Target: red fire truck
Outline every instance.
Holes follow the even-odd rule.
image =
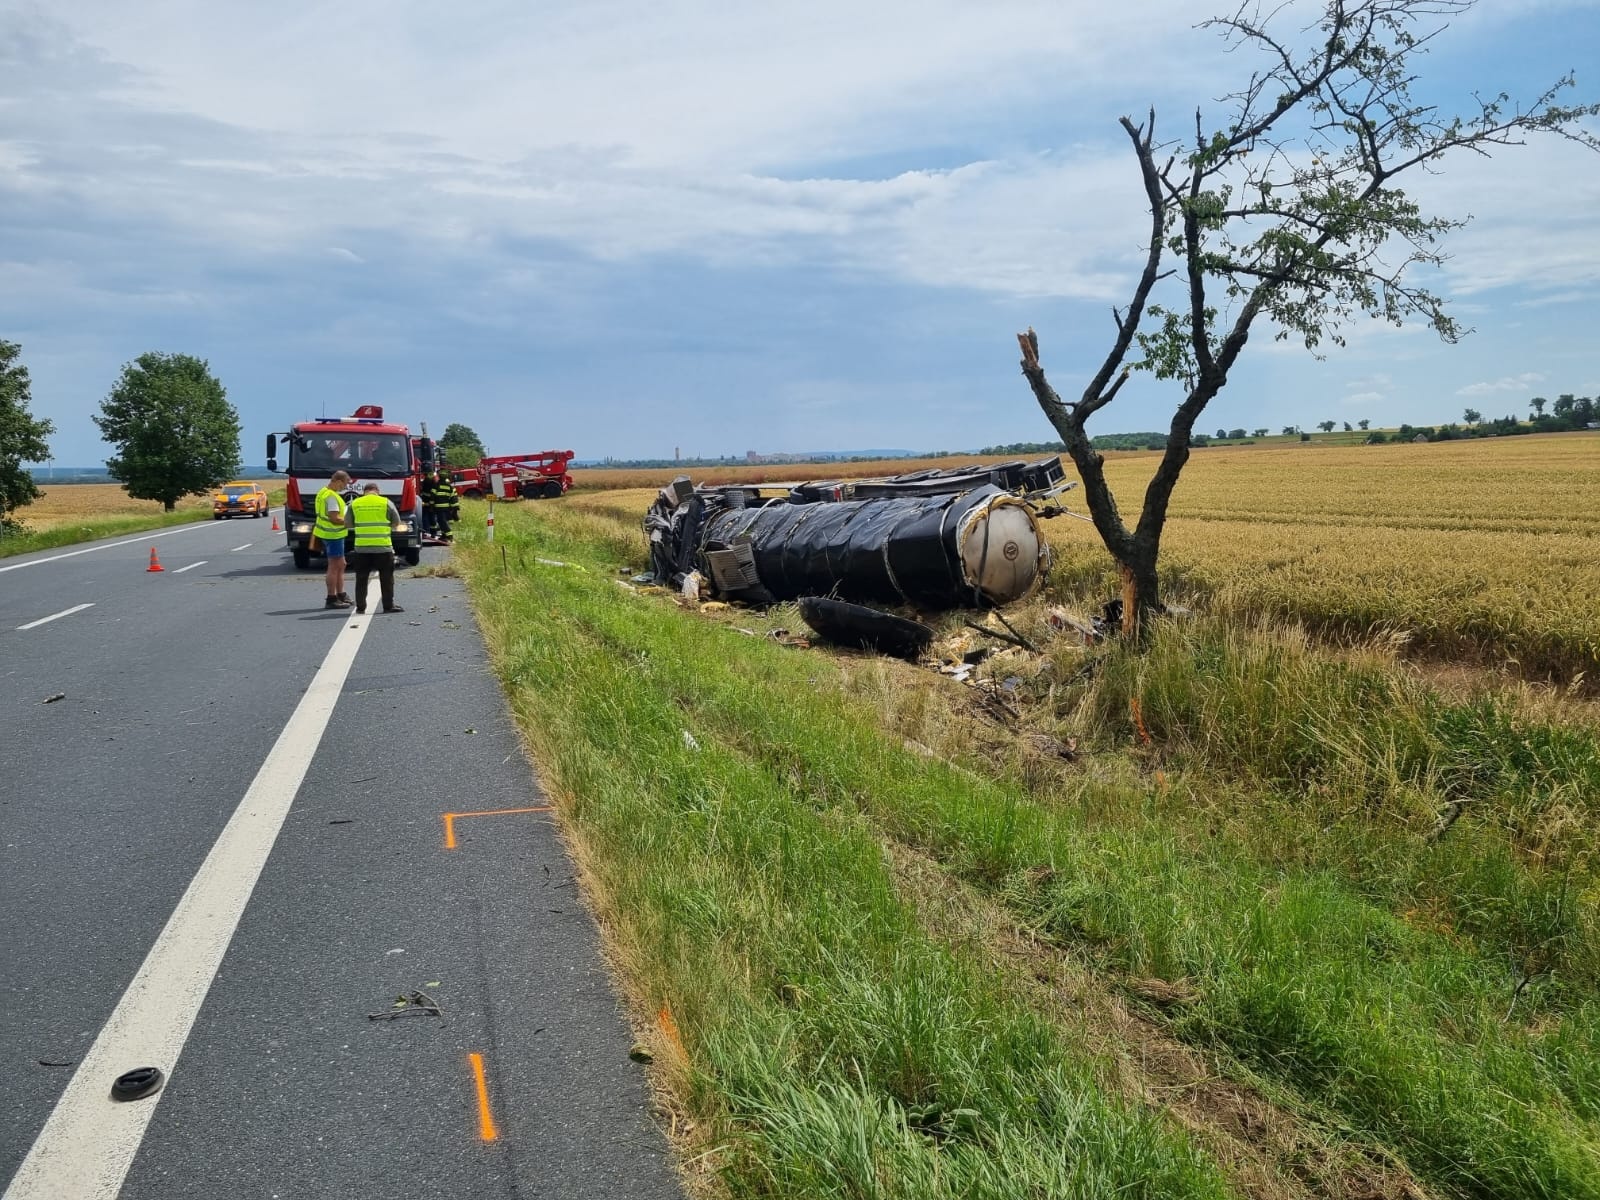
[[[572,487],[572,478],[566,467],[576,453],[571,450],[546,450],[542,452],[485,457],[474,467],[452,471],[452,481],[458,495],[476,499],[491,495],[500,501],[527,498],[558,498]]]
[[[286,433],[267,435],[267,468],[276,473],[279,438],[287,444],[285,534],[297,568],[308,568],[315,552],[310,549],[315,496],[337,470],[344,469],[352,478],[347,497],[359,494],[366,481],[378,482],[381,493],[393,502],[401,518],[393,533],[394,552],[412,566],[420,561],[422,530],[419,481],[433,466],[433,443],[424,437],[415,439],[406,425],[386,421],[380,406],[363,404],[349,417],[320,418],[291,425]]]

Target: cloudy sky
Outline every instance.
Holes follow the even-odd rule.
[[[244,417],[246,461],[260,461],[264,434],[295,420],[379,402],[398,420],[471,424],[495,452],[571,446],[583,460],[862,448],[955,449],[1054,437],[1017,371],[1016,331],[1035,326],[1053,383],[1066,395],[1098,364],[1135,272],[1148,217],[1119,116],[1156,108],[1160,128],[1176,138],[1248,69],[1194,22],[1212,12],[1187,0],[806,0],[737,5],[721,0],[454,0],[282,0],[270,5],[228,0],[0,0],[0,337],[22,343],[36,414],[54,419],[57,463],[97,464],[107,452],[90,419],[124,363],[150,349],[205,357]],[[1430,281],[1477,332],[1453,348],[1423,330],[1362,326],[1324,361],[1259,336],[1201,423],[1204,429],[1368,418],[1381,425],[1526,411],[1529,396],[1600,393],[1600,157],[1548,138],[1414,180],[1415,192],[1438,211],[1475,218],[1450,244],[1453,260]],[[1579,70],[1579,99],[1600,99],[1600,0],[1486,0],[1440,38],[1422,65],[1428,99],[1465,111],[1475,91],[1530,98],[1564,71]],[[1168,386],[1139,376],[1093,431],[1164,428],[1174,400]]]

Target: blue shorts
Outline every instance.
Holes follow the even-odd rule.
[[[341,537],[333,540],[323,539],[323,546],[327,559],[334,560],[345,558],[345,538]]]

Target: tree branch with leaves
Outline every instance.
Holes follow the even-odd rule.
[[[1115,335],[1104,359],[1077,400],[1066,401],[1048,384],[1034,330],[1018,335],[1024,375],[1079,471],[1091,516],[1122,577],[1124,632],[1137,636],[1161,604],[1156,563],[1172,494],[1188,458],[1195,421],[1222,389],[1259,318],[1274,327],[1277,340],[1297,336],[1314,355],[1325,342],[1343,346],[1342,328],[1356,318],[1379,318],[1397,326],[1419,319],[1450,344],[1466,333],[1446,311],[1444,299],[1412,276],[1444,262],[1440,242],[1467,219],[1428,213],[1394,182],[1463,150],[1484,155],[1544,132],[1599,150],[1600,140],[1585,123],[1600,114],[1600,104],[1558,104],[1576,81],[1563,75],[1526,108],[1501,95],[1475,98],[1467,114],[1447,116],[1411,97],[1418,58],[1474,0],[1328,0],[1313,26],[1284,30],[1293,8],[1247,3],[1200,26],[1218,32],[1231,51],[1255,51],[1263,62],[1239,90],[1222,98],[1224,116],[1215,128],[1197,110],[1191,143],[1159,143],[1154,109],[1141,122],[1120,118],[1136,159],[1151,218],[1143,264],[1126,309],[1112,309]],[[1115,399],[1135,370],[1181,386],[1164,452],[1147,486],[1137,523],[1128,529],[1084,425]]]

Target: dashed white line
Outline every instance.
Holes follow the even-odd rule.
[[[50,615],[16,627],[20,631],[32,629],[63,617],[68,616],[94,606],[92,602],[80,604],[60,611]]]
[[[205,564],[207,560],[201,560],[181,568],[178,568],[171,572],[173,574],[179,574],[196,568]]]
[[[162,1094],[123,1104],[110,1099],[111,1081],[133,1067],[156,1066],[172,1074],[191,1028],[323,735],[370,621],[360,619],[344,626],[247,791],[116,1007],[78,1067],[2,1200],[116,1200]]]
[[[231,552],[238,552],[248,548],[254,543],[246,543],[246,544],[232,548]]]
[[[97,551],[146,541],[155,538],[169,536],[206,527],[206,523],[197,523],[168,531],[144,534],[127,540],[96,546],[0,567],[0,573],[68,558]]]

